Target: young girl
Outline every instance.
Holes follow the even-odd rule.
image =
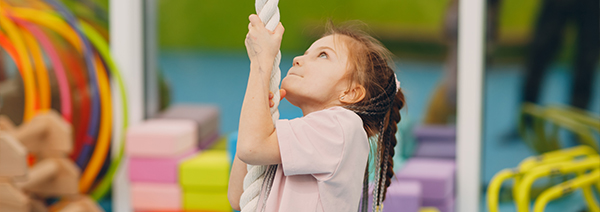
[[[266,185],[269,189],[263,189],[258,208],[267,211],[358,211],[361,200],[367,201],[369,140],[375,141],[375,180],[373,199],[378,211],[385,197],[386,190],[391,181],[396,130],[400,117],[399,110],[404,106],[404,97],[392,68],[388,50],[372,37],[359,31],[347,29],[333,29],[311,45],[304,55],[294,58],[292,67],[282,82],[282,94],[292,104],[302,109],[303,117],[291,120],[279,120],[273,125],[269,111],[270,106],[269,81],[274,60],[278,52],[284,30],[280,23],[273,32],[266,29],[257,15],[251,15],[249,29],[246,39],[246,46],[251,65],[247,88],[240,117],[237,151],[230,176],[228,196],[233,209],[240,210],[239,202],[243,189],[243,179],[247,172],[247,164],[256,165],[279,164],[272,183]],[[362,204],[364,212],[367,204]]]

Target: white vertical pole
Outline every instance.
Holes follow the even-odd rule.
[[[127,97],[129,109],[129,126],[135,125],[143,120],[143,102],[144,92],[143,88],[144,84],[143,79],[143,21],[142,17],[143,13],[142,0],[110,0],[110,8],[109,12],[110,20],[110,42],[111,52],[117,64],[122,72],[124,82],[127,87]],[[129,186],[126,167],[127,161],[123,161],[113,183],[113,211],[118,212],[127,212],[131,211]],[[121,126],[119,121],[115,121],[112,148],[112,155],[117,156],[120,143],[120,135],[125,132],[120,132]],[[121,104],[118,89],[112,89],[113,101],[113,106],[115,113],[114,120],[120,120],[124,114],[120,113]],[[117,83],[113,80],[112,84],[113,88],[118,87]]]
[[[154,116],[159,112],[160,106],[159,86],[158,75],[159,72],[158,67],[158,23],[157,25],[158,17],[158,0],[144,0],[143,4],[144,8],[143,20],[144,26],[144,45],[143,47],[145,55],[144,54],[145,74],[144,86],[145,94],[145,117],[149,118]]]
[[[480,181],[481,171],[482,111],[482,106],[484,54],[485,10],[485,0],[461,0],[459,3],[459,23],[458,52],[457,123],[457,211],[466,212],[475,212],[479,211],[481,180]]]

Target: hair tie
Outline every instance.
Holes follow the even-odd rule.
[[[399,90],[400,88],[401,83],[400,82],[397,77],[396,73],[394,73],[394,75],[396,86],[396,90]]]

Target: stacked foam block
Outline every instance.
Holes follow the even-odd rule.
[[[128,168],[131,185],[131,198],[133,210],[140,211],[179,210],[184,209],[184,189],[181,185],[181,164],[189,158],[194,158],[198,151],[206,148],[216,142],[218,135],[218,119],[219,115],[218,108],[210,106],[176,106],[168,110],[157,118],[148,120],[138,125],[130,127],[127,133],[127,142],[126,151],[129,158]]]
[[[421,195],[422,191],[421,185],[418,181],[402,180],[393,179],[390,185],[387,190],[386,198],[383,203],[384,206],[383,211],[388,212],[418,212],[422,209],[422,205]],[[369,204],[368,211],[372,211],[373,198],[372,197],[373,186],[371,185],[369,189],[369,199],[368,197]]]
[[[212,149],[203,152],[192,158],[182,163],[180,167],[180,184],[183,189],[183,208],[189,210],[214,211],[232,211],[227,196],[227,187],[229,178],[230,164],[227,152],[223,149]]]
[[[413,156],[417,157],[436,158],[455,159],[456,155],[456,128],[453,126],[449,126],[433,125],[431,126],[420,126],[414,129],[414,135],[417,141],[417,147],[415,151]]]
[[[396,176],[398,180],[402,180],[415,181],[421,183],[421,202],[423,207],[433,207],[437,208],[442,212],[453,212],[455,208],[455,187],[456,165],[455,161],[456,153],[456,130],[455,126],[449,126],[432,125],[428,126],[420,126],[415,128],[413,132],[415,138],[417,142],[417,146],[412,158],[407,161],[403,168],[397,171]]]
[[[418,182],[421,186],[421,204],[425,207],[436,207],[442,212],[453,212],[455,199],[454,200],[455,184],[455,163],[453,160],[433,158],[410,158],[403,168],[396,173],[396,178],[400,181]]]
[[[419,126],[414,129],[413,133],[416,140],[416,147],[411,158],[405,161],[402,167],[396,171],[396,177],[392,179],[384,204],[383,212],[416,212],[426,208],[432,209],[435,208],[442,212],[453,212],[455,200],[455,180],[456,166],[454,161],[456,148],[455,142],[456,136],[454,126]]]

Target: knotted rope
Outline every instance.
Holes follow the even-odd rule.
[[[267,171],[268,165],[261,166],[247,165],[248,172],[244,179],[243,185],[244,191],[240,199],[240,206],[243,212],[252,212],[256,211],[262,187],[265,180],[265,172]],[[265,25],[266,29],[273,31],[280,21],[280,15],[278,7],[278,0],[256,0],[255,7],[257,13],[261,20]],[[270,91],[274,94],[273,98],[274,106],[270,110],[274,125],[279,116],[278,108],[280,97],[279,86],[281,78],[281,72],[279,68],[281,57],[281,51],[279,51],[274,61],[273,67],[270,80]],[[265,194],[265,200],[267,197]]]

